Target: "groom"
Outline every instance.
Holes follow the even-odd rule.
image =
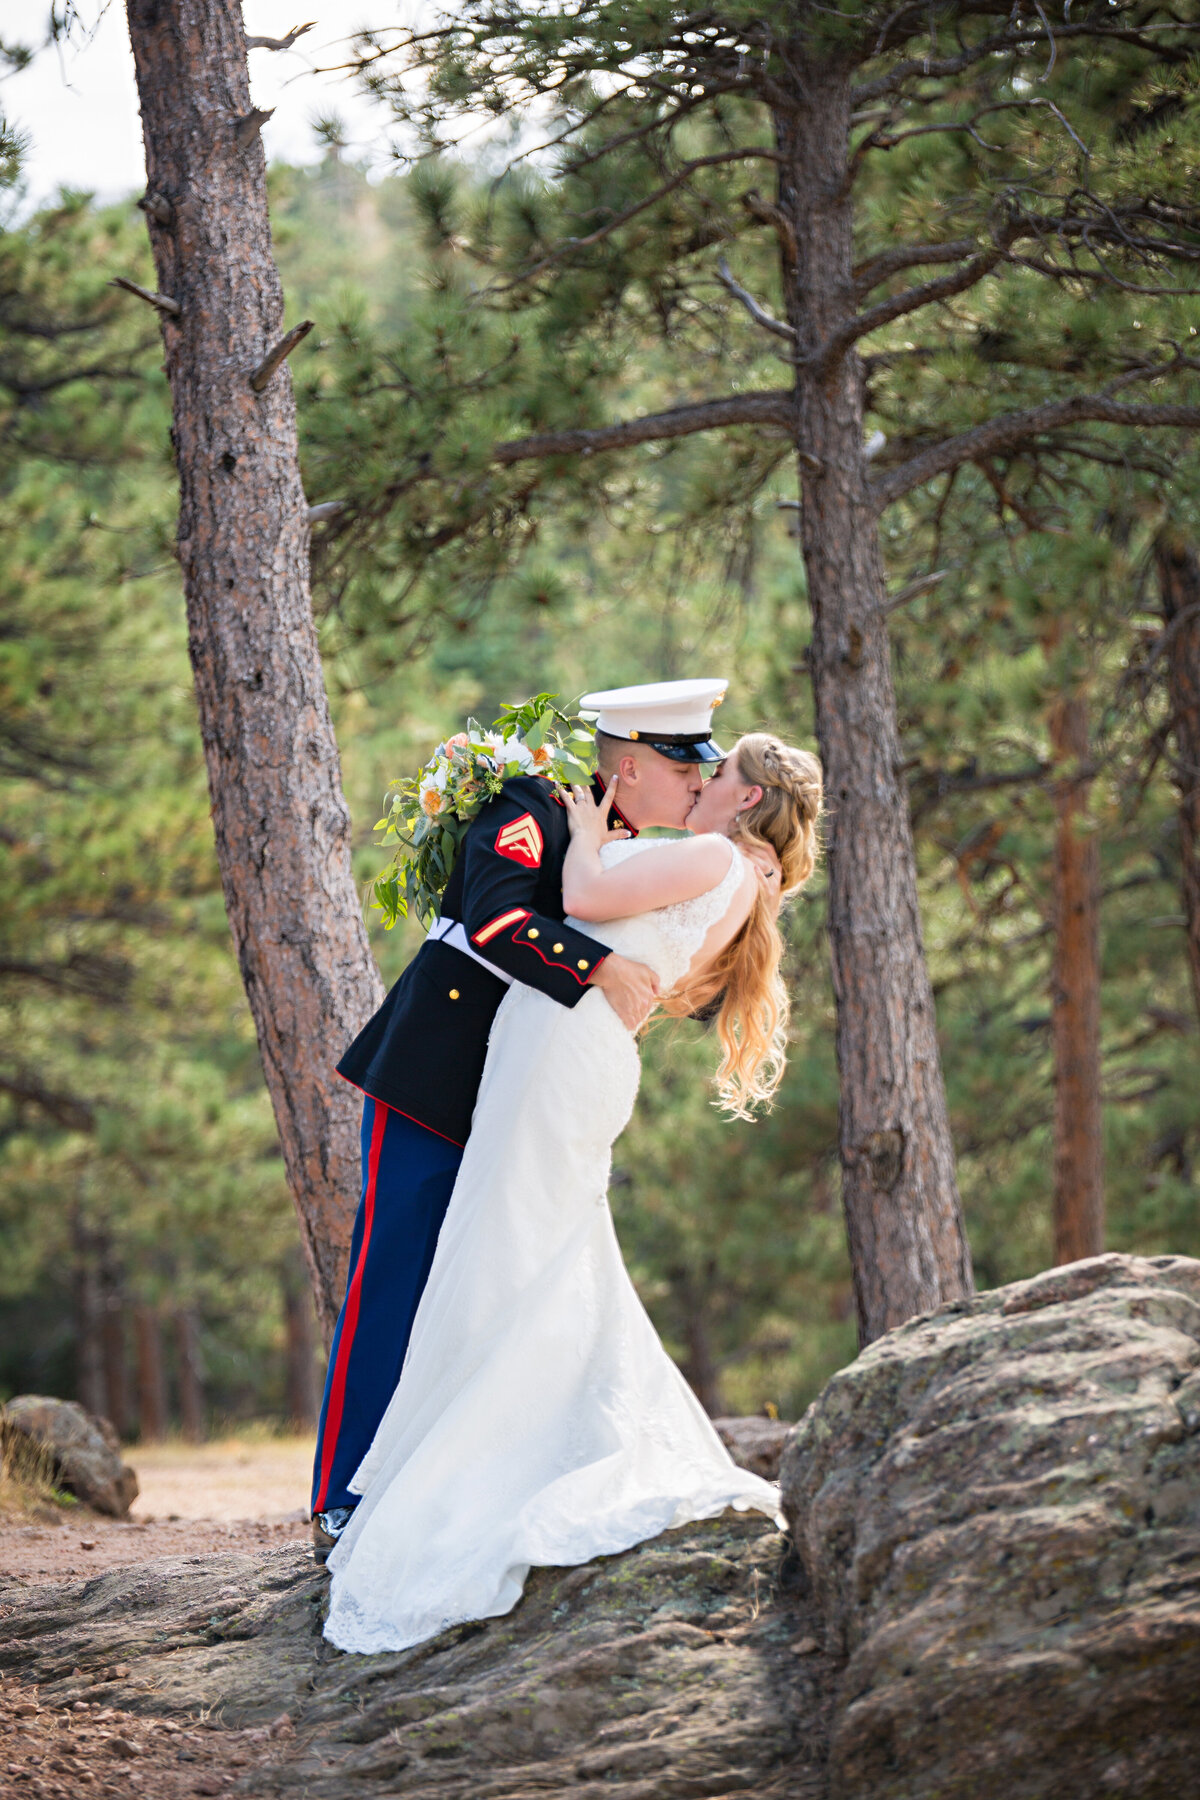
[[[546,778],[513,777],[470,825],[443,898],[443,910],[414,959],[336,1067],[365,1094],[362,1130],[363,1189],[352,1237],[348,1288],[334,1334],[318,1431],[312,1502],[314,1552],[323,1563],[358,1501],[347,1485],[366,1453],[400,1376],[412,1324],[468,1135],[494,1014],[513,979],[539,989],[566,1007],[576,1005],[590,986],[599,987],[629,1030],[637,1029],[653,1005],[658,982],[650,969],[610,951],[563,922],[562,873],[569,837],[565,810]],[[724,698],[725,679],[661,682],[583,696],[581,707],[598,713],[596,796],[618,775],[620,799],[614,818],[630,830],[683,826],[702,785],[701,766],[725,755],[711,739],[713,709]]]

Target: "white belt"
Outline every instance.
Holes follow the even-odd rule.
[[[502,980],[507,985],[511,985],[514,978],[478,953],[471,944],[462,923],[443,915],[434,922],[427,935],[427,941],[445,941],[452,947],[472,958],[490,973]]]

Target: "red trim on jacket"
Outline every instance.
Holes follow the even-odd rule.
[[[543,954],[537,945],[529,943],[526,939],[511,935],[510,940],[514,947],[527,948],[540,957],[545,965],[572,976],[581,986],[588,984],[592,970],[597,967],[604,958],[600,956],[594,960],[586,974],[580,974],[577,969]],[[606,946],[605,955],[612,953]]]

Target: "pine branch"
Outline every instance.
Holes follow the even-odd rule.
[[[796,333],[791,326],[771,315],[746,289],[739,285],[733,276],[726,259],[722,257],[718,262],[717,269],[718,278],[726,288],[745,308],[753,320],[763,329],[794,344],[796,340]]]
[[[1157,57],[1185,63],[1192,52],[1155,42],[1152,35],[1166,31],[1184,33],[1200,31],[1200,21],[1171,20],[1138,28],[1125,28],[1114,19],[1061,22],[1050,31],[1033,27],[1022,17],[1014,27],[1007,27],[952,57],[920,57],[895,65],[888,73],[851,90],[851,104],[856,110],[886,96],[899,94],[913,81],[946,79],[961,74],[978,63],[1009,51],[1020,51],[1024,57],[1041,48],[1052,53],[1055,44],[1075,37],[1119,41],[1143,49]],[[872,58],[882,52],[887,26],[872,52]],[[914,29],[927,29],[927,11],[923,11]]]
[[[127,278],[119,276],[112,279],[108,284],[133,294],[167,315],[177,318],[181,313],[181,306],[174,298],[147,289]]]
[[[0,1091],[25,1104],[32,1104],[65,1129],[81,1132],[91,1132],[95,1126],[95,1115],[90,1104],[74,1095],[47,1087],[36,1074],[26,1071],[15,1071],[11,1073],[0,1073]]]
[[[974,239],[960,239],[941,244],[930,244],[903,246],[879,254],[860,264],[853,272],[855,287],[860,294],[864,294],[896,274],[915,266],[962,261],[976,251],[978,246]]]
[[[786,390],[770,390],[688,404],[659,413],[606,426],[548,432],[501,443],[493,449],[492,460],[503,467],[528,459],[592,454],[652,442],[668,441],[708,430],[747,424],[775,426],[786,431],[795,427],[793,394]]]
[[[314,28],[316,22],[312,21],[293,28],[282,38],[274,38],[266,36],[246,36],[246,50],[259,49],[266,49],[277,52],[285,51],[291,47],[297,39]]]
[[[813,358],[814,362],[828,364],[862,337],[909,313],[951,297],[975,285],[1003,261],[1012,243],[1021,233],[1021,226],[1010,221],[993,241],[990,247],[971,258],[955,273],[906,289],[851,319],[820,346]]]
[[[699,169],[754,159],[759,160],[779,161],[779,153],[767,147],[746,147],[692,159],[650,195],[628,207],[591,233],[582,237],[567,239],[544,258],[515,275],[511,280],[491,290],[494,294],[503,294],[531,280],[575,252],[592,247],[678,189]]]
[[[1003,414],[945,440],[915,455],[871,484],[876,506],[881,510],[932,478],[969,462],[983,463],[990,457],[1024,448],[1067,425],[1091,421],[1135,428],[1200,428],[1200,406],[1135,404],[1118,401],[1103,394],[1079,395],[1023,411]]]

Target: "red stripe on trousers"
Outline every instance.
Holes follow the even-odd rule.
[[[387,1119],[387,1107],[376,1099],[368,1161],[367,1180],[364,1198],[364,1230],[359,1254],[349,1285],[323,1434],[321,1482],[313,1513],[323,1511],[343,1413],[349,1360],[358,1320],[363,1276],[373,1222],[377,1175]]]

